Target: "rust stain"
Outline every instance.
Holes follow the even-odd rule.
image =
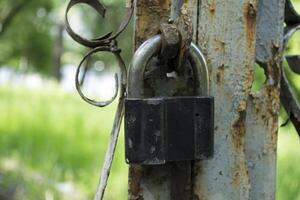
[[[246,24],[246,39],[248,48],[251,48],[254,40],[255,40],[256,21],[256,10],[253,4],[249,2],[245,4],[244,11],[244,16]]]
[[[237,187],[243,186],[243,192],[247,192],[249,189],[249,177],[248,172],[245,161],[245,141],[246,125],[245,127],[246,119],[246,112],[243,105],[243,109],[243,111],[239,112],[238,111],[238,116],[237,118],[232,125],[231,134],[233,144],[234,152],[234,162],[232,166],[232,173],[231,182],[232,186]],[[239,103],[242,105],[244,104],[243,103]]]
[[[261,123],[262,123],[267,127],[268,131],[266,131],[267,136],[269,137],[268,142],[266,146],[264,146],[264,152],[268,153],[276,154],[277,149],[278,127],[278,114],[280,106],[279,102],[280,94],[277,85],[267,85],[265,84],[259,93],[251,94],[251,100],[254,107],[257,118],[255,119]]]
[[[216,51],[224,51],[225,49],[225,44],[226,44],[224,40],[220,39],[214,39],[214,46]]]
[[[250,95],[252,86],[253,86],[254,80],[254,68],[252,64],[246,66],[246,68],[245,73],[243,77],[243,91],[247,96]],[[239,102],[239,107],[238,105],[237,111],[240,112],[244,110],[246,110],[246,99],[244,100]]]
[[[245,162],[240,160],[237,158],[236,157],[236,161],[233,166],[234,166],[232,170],[232,177],[231,184],[235,187],[239,187],[237,186],[243,185],[246,187],[243,183],[245,182],[243,181],[248,181],[248,176],[249,174],[247,168],[245,166]]]
[[[222,84],[224,81],[224,76],[225,66],[223,65],[219,67],[218,66],[216,75],[217,83],[218,85]]]
[[[210,14],[214,15],[216,8],[214,0],[213,2],[208,4],[208,9]]]
[[[278,89],[278,86],[274,85],[267,85],[265,84],[262,88],[259,93],[251,94],[251,98],[254,105],[256,114],[260,117],[260,120],[265,120],[270,119],[277,115],[279,111],[280,107],[279,101],[280,95],[280,93]]]
[[[244,142],[245,132],[245,128],[246,112],[244,111],[240,112],[237,114],[239,115],[237,119],[233,122],[232,127],[232,131],[231,129],[232,135],[233,146],[235,150],[235,152],[241,152],[244,148]]]
[[[259,124],[263,124],[266,130],[265,135],[267,143],[264,145],[263,150],[261,156],[265,156],[276,155],[277,150],[278,128],[278,115],[280,107],[280,93],[279,89],[280,85],[281,69],[281,54],[279,46],[280,45],[274,44],[270,47],[272,52],[273,58],[264,63],[259,63],[264,70],[267,79],[263,86],[258,93],[251,94],[251,101],[254,106],[254,110],[256,114],[256,119]]]
[[[128,188],[129,192],[128,199],[131,200],[141,200],[145,199],[143,197],[142,191],[143,192],[142,188],[139,186],[141,186],[140,182],[142,177],[143,171],[142,167],[140,166],[131,165],[131,166],[129,170],[129,175]]]
[[[236,111],[237,110],[238,112],[242,112],[246,110],[246,106],[247,104],[246,100],[243,100],[239,101]]]
[[[160,24],[167,23],[170,15],[170,6],[171,0],[139,0],[136,1],[135,18],[135,48],[137,48],[147,39],[155,35],[159,32]],[[130,165],[129,170],[128,193],[128,200],[143,200],[146,196],[147,191],[144,191],[142,184],[148,184],[142,181],[149,179],[149,177],[153,177],[158,176],[157,174],[158,172],[162,173],[166,170],[162,169],[151,171],[152,167],[148,168],[144,166],[136,165]],[[164,176],[160,176],[161,178],[158,182],[164,182],[168,178]],[[150,86],[146,86],[145,90],[150,90]]]
[[[272,118],[271,134],[270,139],[271,137],[270,144],[268,147],[268,151],[270,151],[274,153],[275,154],[277,153],[277,149],[278,133],[278,116]]]
[[[159,32],[159,28],[161,23],[167,23],[169,18],[170,12],[170,7],[171,1],[169,0],[154,0],[150,1],[146,0],[139,0],[136,4],[136,9],[135,42],[135,46],[136,48],[140,46],[144,41],[150,37],[155,35]]]
[[[202,185],[202,182],[199,182],[195,181],[193,187],[194,193],[193,200],[208,200],[208,199],[205,188],[203,187],[206,187]],[[204,173],[202,167],[202,162],[195,162],[194,168],[192,176],[193,176],[195,180],[199,180],[202,179],[201,176]]]

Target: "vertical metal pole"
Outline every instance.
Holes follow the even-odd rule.
[[[147,166],[131,165],[129,171],[129,199],[132,200],[137,199],[154,200],[158,199],[165,200],[174,200],[191,199],[192,191],[191,177],[192,173],[192,165],[190,161],[184,162],[169,163],[165,165],[155,166]],[[159,32],[160,25],[169,21],[170,17],[170,13],[172,13],[171,19],[175,20],[179,15],[181,6],[184,1],[174,1],[171,8],[170,6],[172,2],[169,0],[155,0],[153,1],[143,0],[136,1],[135,26],[135,45],[136,49],[146,39],[155,35]],[[166,92],[168,91],[163,91],[163,85],[160,91],[166,96],[173,95]],[[155,89],[159,91],[160,87]]]
[[[149,166],[131,165],[129,169],[129,179],[128,200],[150,200],[163,199],[167,200],[170,199],[170,178],[167,165],[161,166]],[[161,23],[165,23],[169,20],[170,14],[170,0],[155,0],[151,1],[145,0],[135,0],[135,49],[139,47],[146,39],[155,35],[158,33]]]
[[[199,6],[198,44],[206,54],[208,63],[211,70],[211,92],[215,98],[215,154],[213,159],[197,163],[195,170],[195,184],[194,188],[196,199],[211,199],[215,200],[228,199],[236,200],[241,199],[275,199],[276,167],[277,125],[277,118],[279,107],[279,92],[282,38],[283,34],[284,0],[243,0],[237,1],[231,0],[227,1],[219,0],[202,0]],[[251,92],[254,74],[254,61],[259,62],[265,71],[267,80],[261,89],[257,92]]]
[[[180,16],[180,10],[183,4],[183,0],[174,0],[172,1],[171,10],[170,19],[174,21]]]
[[[250,199],[262,199],[271,200],[275,199],[276,187],[276,168],[277,146],[278,119],[279,105],[279,93],[281,69],[284,21],[284,14],[285,0],[258,0],[256,51],[256,61],[264,70],[266,77],[266,81],[259,91],[255,93],[251,93],[247,102],[246,135],[246,153],[250,184],[251,186],[249,195]]]

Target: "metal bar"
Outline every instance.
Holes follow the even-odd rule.
[[[202,0],[200,7],[198,44],[204,51],[208,61],[208,65],[211,69],[211,92],[215,99],[216,118],[215,133],[215,153],[213,159],[196,164],[195,173],[196,175],[194,192],[198,199],[275,199],[277,130],[278,130],[277,118],[279,106],[279,93],[281,58],[281,51],[283,36],[284,0],[272,0],[254,1],[242,1]],[[257,59],[264,67],[267,77],[267,81],[260,91],[256,93],[251,93],[251,86],[253,82],[254,63]]]
[[[250,94],[248,101],[246,125],[246,150],[247,164],[249,176],[249,180],[251,187],[249,195],[250,199],[259,199],[274,200],[276,192],[276,168],[277,146],[278,120],[278,116],[280,104],[280,95],[279,95],[282,55],[284,23],[284,12],[285,0],[264,0],[258,1],[257,16],[256,57],[256,61],[264,70],[266,78],[265,82],[259,91]]]
[[[171,200],[170,191],[170,164],[166,165],[148,166],[134,165],[130,165],[129,172],[128,199],[131,200]],[[147,39],[157,34],[159,30],[162,23],[168,22],[170,13],[170,0],[156,0],[152,1],[144,0],[135,1],[135,47],[136,49]],[[140,81],[144,81],[143,79]]]
[[[172,2],[170,20],[174,21],[180,16],[181,12],[181,8],[183,4],[184,0],[172,0]]]

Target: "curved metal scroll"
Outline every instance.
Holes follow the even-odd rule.
[[[281,101],[289,116],[289,118],[294,125],[300,137],[300,103],[299,103],[296,95],[287,78],[285,71],[283,70],[282,74],[281,83]],[[284,48],[286,50],[287,44],[290,39],[296,31],[300,30],[300,16],[295,9],[291,1],[287,0],[285,7],[285,24],[286,22],[284,41]],[[286,62],[287,60],[288,65],[292,71],[300,75],[300,55],[293,55],[289,56],[285,56]]]
[[[126,13],[119,27],[115,33],[111,32],[104,34],[104,35],[94,39],[88,39],[83,37],[78,34],[71,28],[68,17],[68,14],[71,8],[77,4],[86,4],[94,9],[98,14],[104,18],[105,18],[105,14],[106,10],[104,6],[97,0],[71,0],[68,5],[67,8],[65,16],[66,24],[66,29],[70,36],[77,42],[84,46],[91,48],[95,48],[95,47],[108,45],[110,44],[112,40],[114,40],[124,31],[128,24],[131,18],[133,11],[131,4],[128,5],[131,6],[126,8]]]
[[[93,49],[85,55],[77,68],[75,82],[77,91],[84,101],[90,104],[95,106],[102,107],[106,106],[112,103],[118,95],[119,91],[119,101],[112,128],[111,132],[111,136],[107,151],[105,157],[97,190],[95,197],[95,200],[99,200],[103,199],[104,194],[113,160],[121,124],[124,113],[124,101],[126,93],[126,86],[127,76],[126,67],[123,59],[120,54],[121,50],[118,48],[116,38],[123,32],[127,26],[131,18],[133,11],[132,0],[126,1],[126,13],[123,19],[118,28],[115,32],[111,32],[104,34],[104,35],[94,39],[89,39],[85,38],[78,34],[71,28],[68,17],[68,13],[72,7],[78,4],[85,4],[89,6],[95,10],[100,16],[105,17],[105,7],[97,0],[70,0],[70,1],[67,7],[65,16],[66,22],[66,29],[68,33],[75,41],[84,46]],[[118,75],[115,73],[115,83],[116,87],[114,96],[108,101],[96,101],[89,98],[85,96],[81,89],[82,82],[86,73],[85,72],[80,80],[79,77],[80,71],[84,66],[84,62],[91,57],[95,52],[110,52],[114,55],[118,62],[118,66],[121,73],[120,79],[118,79]]]

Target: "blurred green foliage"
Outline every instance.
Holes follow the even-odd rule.
[[[41,0],[15,0],[17,1],[2,0],[0,3],[0,22],[1,26],[0,39],[0,65],[4,65],[14,67],[19,67],[21,62],[28,62],[29,65],[34,67],[41,72],[48,72],[51,65],[53,42],[53,38],[51,34],[51,30],[53,22],[50,15],[55,6],[55,1]],[[8,24],[4,27],[6,20],[10,20]]]
[[[277,170],[277,175],[276,200],[300,200],[300,183],[299,179],[300,175],[300,170],[298,164],[299,164],[300,148],[300,142],[299,137],[297,133],[291,124],[288,126],[280,129],[278,140],[278,147]]]
[[[0,66],[6,66],[28,71],[36,71],[46,75],[51,75],[53,64],[54,45],[56,38],[58,25],[64,23],[64,13],[68,0],[0,0]],[[105,21],[95,13],[92,8],[82,5],[78,5],[72,10],[70,18],[73,16],[73,24],[72,28],[81,30],[79,33],[89,38],[94,38],[105,33],[116,30],[123,16],[124,10],[124,2],[120,0],[102,1],[107,9]],[[64,52],[62,56],[62,64],[72,64],[77,65],[80,59],[87,51],[87,49],[77,44],[64,33]],[[132,43],[132,27],[129,27],[120,38],[120,47],[125,50],[122,53],[128,63],[132,53],[131,49]],[[103,60],[107,57],[102,56]],[[106,59],[108,62],[112,59]]]

